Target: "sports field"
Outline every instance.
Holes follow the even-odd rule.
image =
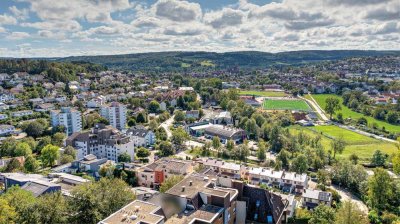
[[[285,97],[286,95],[286,93],[285,92],[273,91],[254,91],[248,90],[250,91],[240,91],[239,94],[240,95],[254,96],[267,97]]]
[[[348,158],[351,154],[355,153],[363,161],[369,161],[373,154],[378,149],[385,153],[389,155],[396,152],[397,150],[396,146],[392,143],[359,134],[336,126],[331,125],[329,126],[323,126],[307,127],[293,126],[289,128],[290,133],[297,134],[301,131],[306,134],[310,136],[315,136],[319,134],[322,135],[321,142],[325,150],[331,149],[331,142],[338,138],[342,135],[347,145],[345,149],[342,154],[336,156],[339,158]]]
[[[357,119],[363,117],[367,118],[368,124],[369,125],[375,123],[377,124],[379,128],[385,127],[386,130],[390,132],[396,133],[400,133],[400,126],[398,125],[394,125],[387,123],[388,122],[378,120],[370,116],[366,116],[360,113],[352,111],[351,109],[342,104],[343,100],[342,97],[332,94],[313,94],[312,96],[315,100],[320,106],[323,110],[325,108],[326,104],[325,100],[329,97],[334,97],[339,99],[341,104],[342,109],[341,110],[336,112],[336,116],[338,113],[342,113],[344,119],[349,118],[353,119]]]
[[[305,101],[301,100],[283,100],[285,99],[280,100],[276,100],[266,99],[263,104],[263,108],[267,110],[292,110],[307,111],[311,111],[311,109],[307,103]]]

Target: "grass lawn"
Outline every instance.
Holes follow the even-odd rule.
[[[263,105],[264,109],[269,110],[293,110],[310,111],[311,109],[307,103],[305,101],[301,100],[273,100],[265,99]]]
[[[389,142],[384,141],[376,139],[366,136],[335,126],[323,126],[307,127],[293,126],[289,128],[290,133],[297,134],[302,131],[310,136],[315,136],[319,134],[317,133],[322,133],[322,144],[326,150],[329,150],[332,141],[342,135],[347,145],[343,153],[336,156],[339,158],[348,158],[353,152],[363,161],[369,160],[372,156],[375,150],[380,150],[390,155],[398,150],[395,145]]]
[[[363,117],[367,119],[369,125],[373,123],[377,124],[379,128],[385,127],[386,130],[393,133],[397,133],[400,132],[400,126],[396,125],[393,125],[383,121],[378,120],[370,116],[366,116],[360,113],[352,111],[351,109],[347,107],[342,104],[343,100],[342,97],[332,94],[312,94],[313,98],[315,99],[322,109],[324,109],[326,104],[325,100],[329,97],[335,97],[339,99],[340,100],[342,109],[335,114],[342,113],[344,119],[349,118],[353,119],[357,119]]]
[[[210,60],[204,60],[206,61],[202,61],[201,64],[200,62],[201,66],[214,67],[215,67],[215,64]]]
[[[256,96],[267,97],[284,97],[288,95],[284,92],[266,91],[240,91],[239,94],[242,95]]]

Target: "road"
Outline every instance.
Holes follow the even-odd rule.
[[[369,210],[367,206],[357,197],[355,196],[347,190],[346,190],[335,185],[333,185],[329,187],[337,191],[341,197],[341,201],[350,201],[355,204],[356,204],[359,209],[366,214],[368,214]]]
[[[168,119],[162,123],[161,123],[159,127],[163,127],[166,131],[168,139],[169,138],[171,138],[172,134],[172,133],[169,127],[173,124],[174,118],[175,115],[172,116]]]
[[[318,103],[315,102],[314,98],[309,94],[311,96],[312,100],[310,100],[300,96],[298,97],[306,101],[310,104],[312,105],[312,106],[315,110],[320,116],[323,121],[329,121],[328,117],[325,114],[323,110],[318,104]]]

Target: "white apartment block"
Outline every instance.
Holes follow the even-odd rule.
[[[130,138],[130,137],[120,132],[116,129],[110,126],[106,126],[103,124],[96,124],[96,126],[90,131],[75,133],[66,139],[66,144],[78,149],[77,158],[82,159],[87,155],[92,154],[99,158],[106,158],[110,160],[118,162],[118,156],[121,154],[126,153],[131,156],[131,160],[134,160],[134,142]]]
[[[125,129],[126,125],[126,115],[127,111],[126,106],[122,104],[117,102],[114,102],[109,105],[102,106],[101,109],[101,116],[107,119],[112,127],[119,129],[117,130],[121,130]]]
[[[52,127],[56,127],[57,126],[62,125],[65,127],[65,131],[68,136],[76,132],[80,132],[82,129],[82,122],[81,113],[77,110],[72,108],[66,107],[62,107],[61,110],[52,110],[50,114]]]
[[[130,136],[136,147],[143,146],[141,147],[146,147],[154,145],[156,141],[156,137],[154,132],[150,130],[148,130],[142,126],[137,126],[131,128],[126,131],[126,134]]]
[[[294,172],[278,171],[271,168],[255,167],[249,167],[247,173],[249,183],[256,185],[261,184],[265,184],[265,185],[278,187],[285,191],[290,192],[302,193],[306,189],[308,188],[308,179],[307,174],[298,174]]]

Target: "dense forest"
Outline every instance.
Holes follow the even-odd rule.
[[[199,71],[211,69],[218,69],[231,68],[237,66],[244,68],[263,68],[271,66],[294,65],[298,65],[329,60],[338,60],[353,57],[379,56],[388,55],[400,55],[400,51],[371,51],[349,50],[337,50],[333,51],[299,51],[275,53],[261,52],[254,51],[218,53],[212,52],[165,52],[145,53],[118,55],[88,56],[80,56],[55,59],[59,61],[85,61],[98,64],[101,64],[113,69],[131,70],[138,71],[161,71],[165,72],[172,71]]]
[[[76,61],[72,62],[58,62],[46,60],[15,59],[0,59],[0,73],[4,73],[11,74],[17,72],[27,72],[30,74],[43,74],[48,78],[54,81],[60,81],[65,82],[69,81],[76,80],[76,74],[81,73],[98,72],[103,70],[107,68],[104,66],[87,62],[80,62]]]

